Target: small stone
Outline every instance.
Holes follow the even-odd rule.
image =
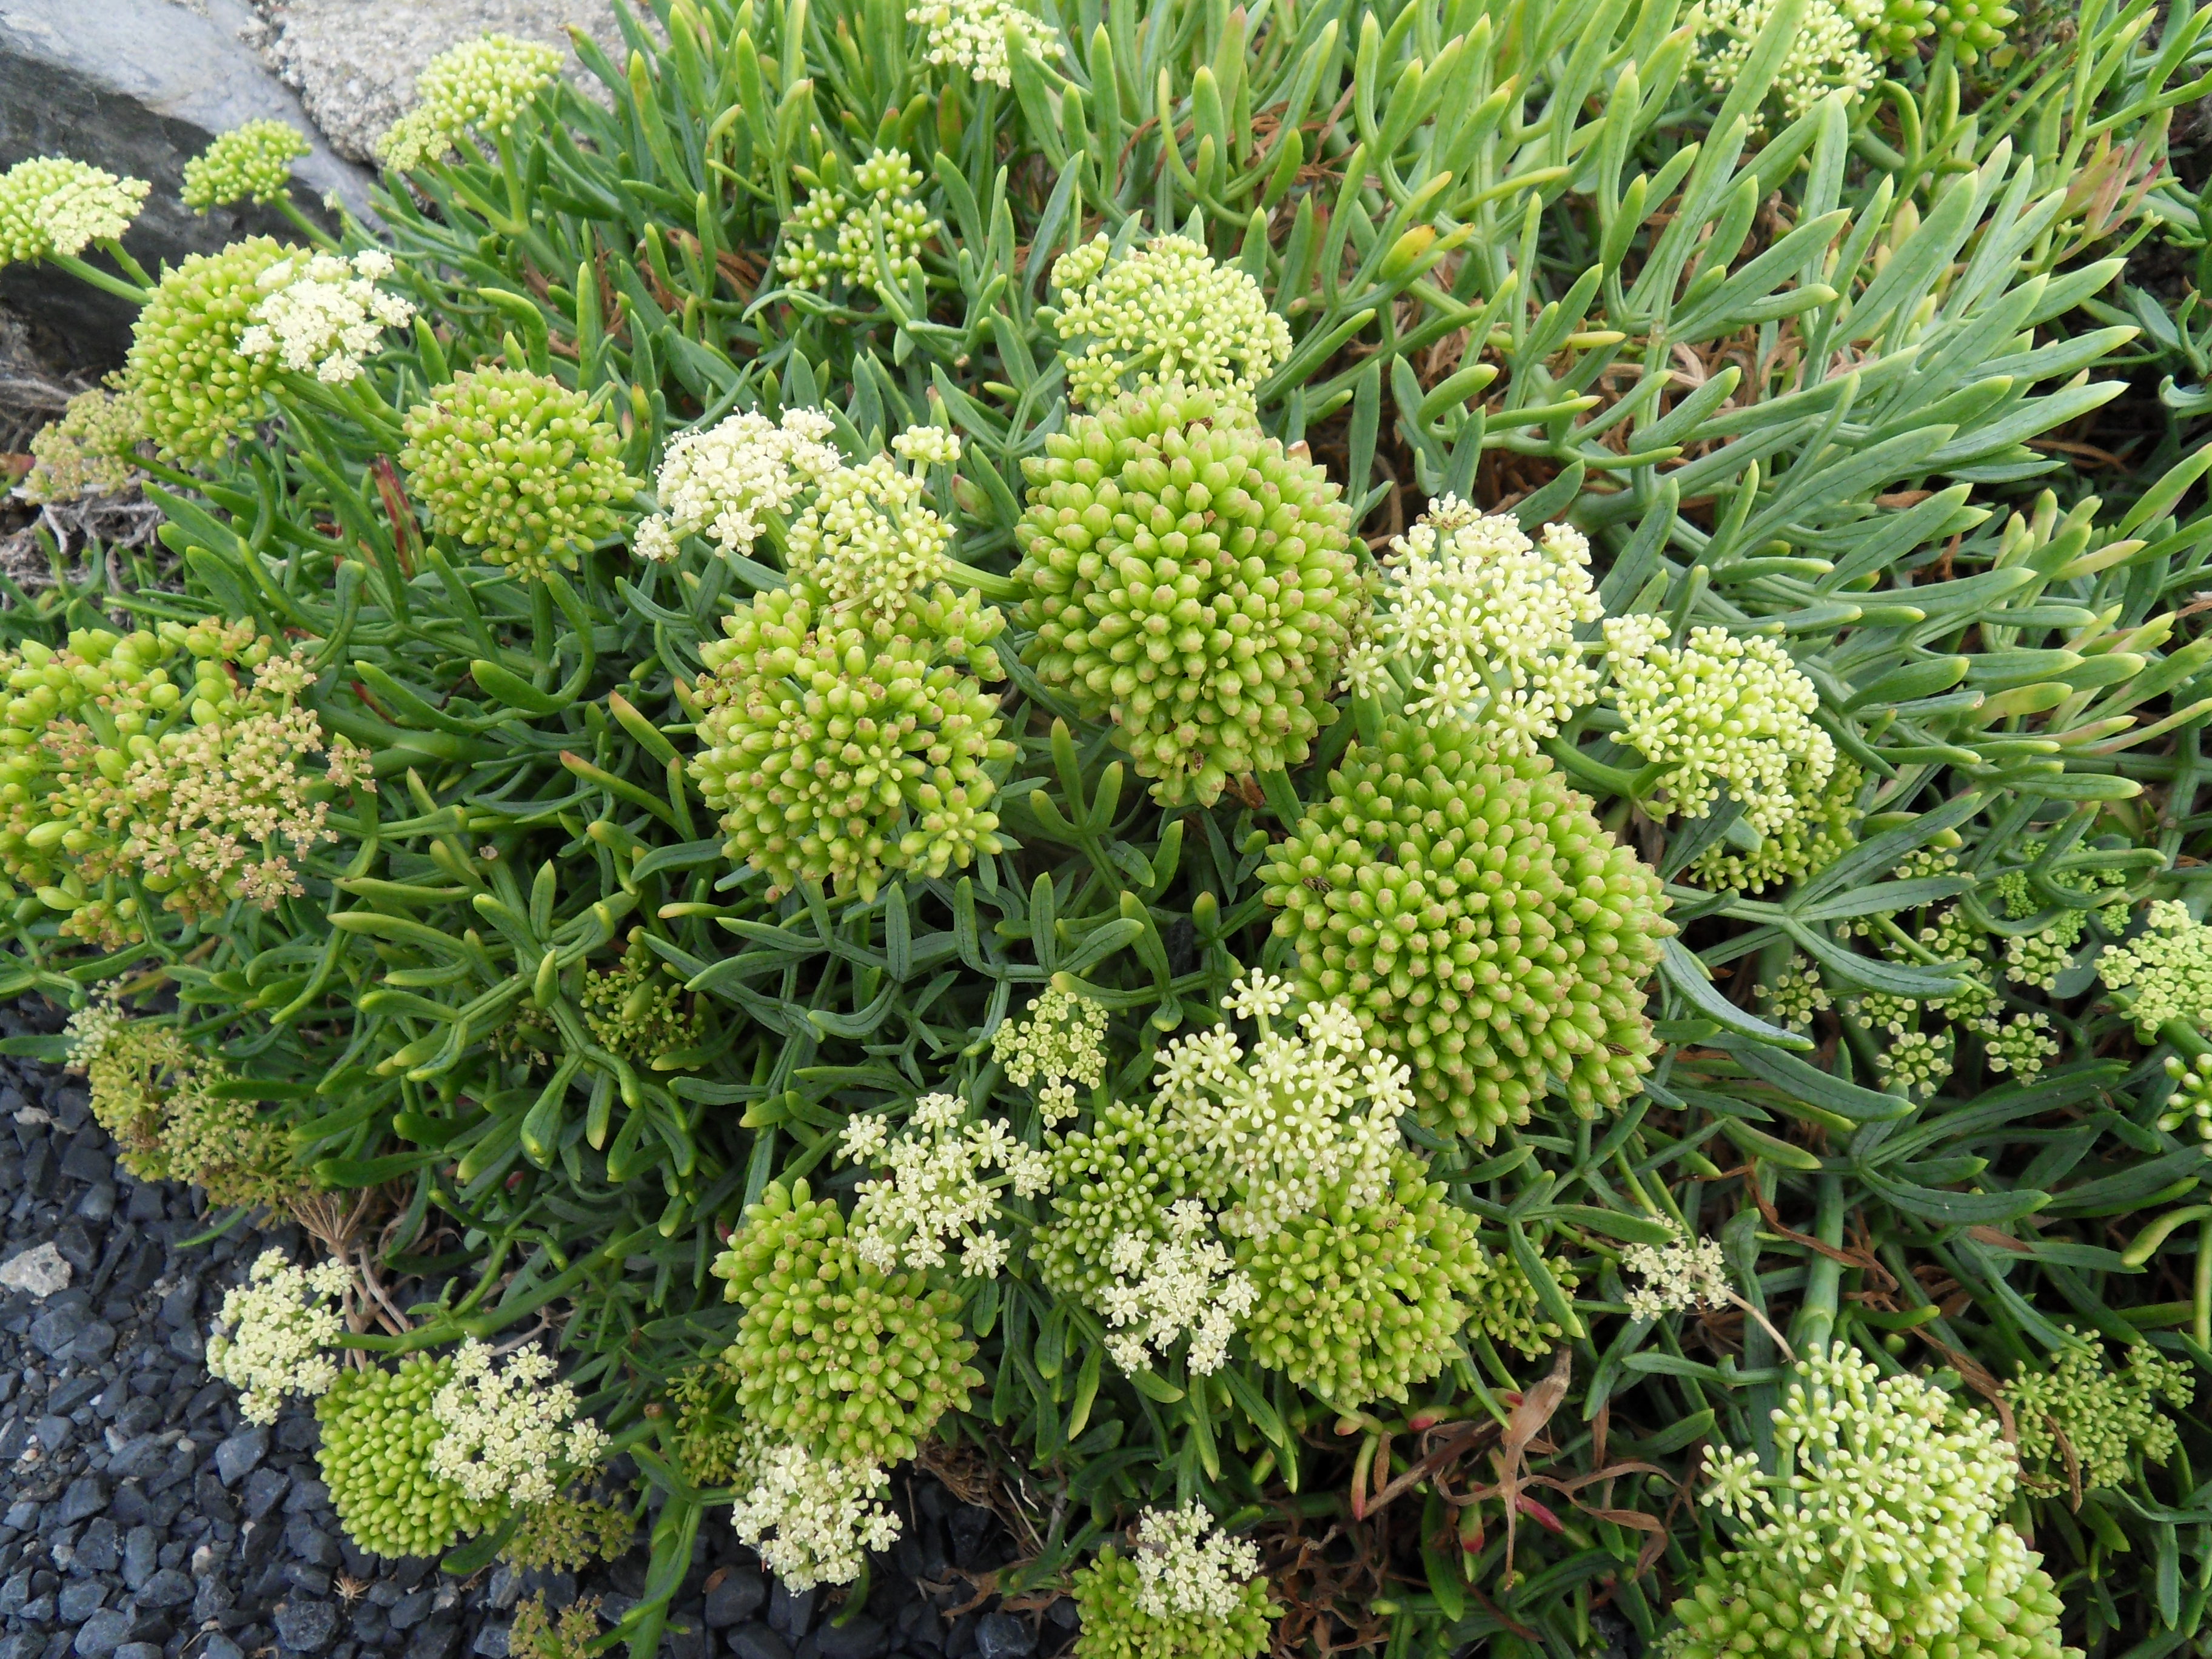
[[[130,1633],[136,1617],[127,1611],[110,1608],[95,1612],[79,1626],[71,1650],[81,1659],[111,1659]]]
[[[70,1287],[73,1269],[50,1240],[0,1263],[0,1286],[25,1292],[40,1300]]]
[[[77,1218],[94,1225],[103,1225],[111,1220],[114,1213],[118,1194],[113,1182],[101,1181],[88,1188],[76,1207],[75,1213]]]
[[[157,1222],[163,1219],[162,1194],[161,1188],[155,1183],[132,1183],[125,1216],[125,1219],[134,1224]]]
[[[77,1221],[72,1219],[58,1229],[52,1242],[61,1256],[78,1273],[91,1273],[98,1261],[98,1253],[85,1227]]]
[[[312,1565],[321,1567],[330,1566],[337,1560],[337,1550],[334,1541],[327,1533],[316,1527],[306,1514],[295,1514],[286,1522],[283,1535],[286,1547],[292,1554]]]
[[[216,1449],[215,1458],[217,1473],[224,1486],[232,1486],[258,1465],[268,1452],[270,1436],[268,1427],[253,1424],[243,1428],[221,1443]]]
[[[243,1651],[227,1636],[218,1632],[208,1636],[200,1650],[204,1659],[246,1659]]]
[[[319,1652],[330,1642],[337,1629],[337,1610],[323,1601],[288,1601],[276,1607],[273,1620],[279,1640],[285,1647],[306,1653]]]
[[[283,1470],[272,1468],[260,1468],[253,1470],[246,1483],[243,1502],[244,1511],[250,1519],[258,1520],[267,1515],[283,1497],[290,1483],[290,1477]]]
[[[112,1178],[114,1161],[106,1149],[104,1132],[94,1129],[75,1136],[63,1158],[62,1170],[63,1174],[81,1182],[93,1182]]]
[[[107,1587],[95,1579],[80,1578],[70,1581],[61,1590],[58,1604],[59,1619],[70,1625],[81,1624],[102,1607],[106,1597]]]
[[[704,1627],[696,1618],[670,1617],[664,1626],[664,1650],[670,1659],[706,1659],[709,1638]]]
[[[977,1625],[975,1634],[978,1659],[1026,1659],[1036,1650],[1036,1635],[1024,1620],[1002,1611],[987,1613]]]
[[[190,1578],[182,1571],[174,1568],[164,1568],[153,1574],[137,1591],[137,1601],[141,1607],[163,1608],[184,1605],[194,1600],[194,1587]]]
[[[391,1609],[389,1622],[394,1630],[411,1629],[427,1619],[431,1610],[433,1593],[426,1589],[420,1589],[405,1594]]]
[[[948,1522],[955,1565],[972,1570],[980,1566],[983,1547],[997,1519],[991,1510],[976,1505],[963,1505],[954,1510]]]
[[[521,1588],[520,1575],[512,1565],[501,1560],[495,1568],[487,1589],[488,1604],[495,1610],[507,1611],[513,1608],[520,1598]]]
[[[191,1618],[196,1626],[203,1626],[230,1608],[235,1599],[234,1592],[222,1575],[198,1567],[196,1562],[195,1570],[198,1580],[192,1602]]]
[[[108,1488],[106,1481],[98,1474],[85,1474],[72,1481],[61,1498],[59,1523],[65,1526],[86,1520],[103,1512],[108,1505]]]
[[[890,1633],[882,1624],[864,1613],[842,1625],[829,1622],[812,1637],[822,1659],[884,1659],[890,1646]],[[996,1656],[987,1655],[985,1659],[997,1659]]]
[[[75,1437],[75,1427],[67,1417],[55,1414],[48,1414],[39,1419],[33,1428],[33,1435],[48,1456],[56,1455],[64,1449]]]
[[[488,1624],[479,1631],[471,1648],[471,1652],[483,1659],[507,1659],[509,1653],[509,1633],[507,1626],[496,1624]]]
[[[88,1522],[77,1544],[73,1565],[77,1571],[90,1572],[109,1572],[117,1571],[120,1564],[120,1548],[116,1523],[108,1516],[100,1516]]]
[[[162,1437],[153,1434],[144,1434],[127,1442],[112,1458],[108,1471],[111,1478],[119,1480],[146,1476],[153,1474],[166,1463],[168,1449]]]
[[[407,1659],[450,1659],[458,1644],[459,1631],[456,1624],[443,1619],[430,1621],[419,1629],[405,1650]]]
[[[131,1529],[125,1540],[122,1571],[126,1585],[135,1592],[153,1576],[158,1565],[159,1538],[152,1525],[139,1525]]]
[[[27,1333],[31,1342],[41,1353],[50,1358],[58,1358],[71,1348],[89,1322],[86,1311],[82,1308],[62,1307],[50,1311],[33,1322]]]
[[[758,1571],[740,1565],[720,1567],[707,1581],[703,1619],[708,1628],[720,1629],[740,1624],[755,1616],[766,1598],[766,1588]]]
[[[94,1320],[83,1324],[68,1350],[66,1358],[76,1363],[85,1364],[105,1359],[113,1352],[118,1338],[116,1328],[104,1320]]]
[[[770,1626],[789,1641],[795,1643],[806,1633],[814,1616],[817,1594],[812,1589],[794,1594],[781,1580],[776,1580],[769,1593],[767,1618]]]
[[[116,1650],[114,1659],[162,1659],[162,1650],[159,1644],[149,1640],[125,1644]]]
[[[791,1659],[791,1650],[781,1636],[763,1623],[750,1622],[731,1628],[725,1638],[730,1651],[737,1659]]]

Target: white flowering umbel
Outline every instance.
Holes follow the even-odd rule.
[[[1177,1510],[1146,1510],[1133,1528],[1132,1559],[1139,1577],[1135,1598],[1139,1610],[1156,1620],[1183,1616],[1227,1622],[1239,1609],[1247,1583],[1259,1571],[1259,1552],[1250,1541],[1230,1537],[1214,1528],[1211,1516],[1194,1502]]]
[[[1668,1314],[1724,1306],[1733,1299],[1724,1255],[1717,1240],[1694,1237],[1678,1228],[1676,1239],[1662,1246],[1633,1243],[1622,1252],[1621,1266],[1642,1277],[1644,1283],[1628,1291],[1626,1302],[1632,1317],[1656,1322]]]
[[[280,260],[261,274],[257,283],[265,295],[252,309],[252,323],[239,336],[238,349],[245,356],[276,359],[286,370],[311,375],[328,384],[344,384],[364,373],[363,359],[380,349],[385,329],[406,325],[415,314],[411,302],[376,285],[393,275],[396,266],[389,253],[372,248],[347,258],[324,253]]]
[[[1012,83],[1007,35],[1008,25],[1018,19],[1025,26],[1024,37],[1045,57],[1060,56],[1060,43],[1053,33],[1013,0],[918,0],[907,9],[907,21],[927,30],[926,61],[964,70],[975,82],[1008,89]]]
[[[270,1249],[255,1261],[248,1284],[228,1291],[206,1349],[209,1372],[241,1389],[240,1409],[250,1421],[264,1425],[275,1422],[285,1395],[320,1396],[337,1380],[338,1368],[329,1350],[345,1333],[344,1322],[332,1303],[342,1297],[352,1282],[345,1265],[332,1260],[305,1271],[293,1265],[282,1250]],[[80,1049],[95,1039],[93,1030],[73,1029]]]
[[[1051,276],[1059,298],[1055,325],[1063,341],[1085,341],[1081,351],[1066,354],[1070,402],[1095,409],[1122,392],[1157,386],[1214,392],[1231,407],[1251,410],[1257,387],[1289,356],[1292,342],[1286,319],[1271,311],[1258,284],[1239,268],[1216,264],[1201,244],[1182,235],[1163,235],[1115,259],[1103,233],[1060,259]]]
[[[1793,122],[1838,88],[1854,103],[1880,80],[1879,56],[1869,37],[1884,21],[1883,0],[1811,0],[1774,83],[1784,122]],[[1778,0],[1709,0],[1705,12],[1707,33],[1698,62],[1708,88],[1724,94],[1740,77],[1753,47],[1769,25]]]
[[[1108,1352],[1126,1373],[1146,1370],[1185,1335],[1191,1337],[1186,1364],[1193,1374],[1211,1374],[1225,1363],[1227,1345],[1257,1297],[1250,1280],[1235,1270],[1228,1252],[1213,1235],[1212,1218],[1200,1202],[1185,1199],[1168,1207],[1164,1218],[1170,1237],[1153,1242],[1141,1233],[1122,1233],[1109,1248],[1106,1265],[1114,1278],[1097,1297],[1111,1328],[1106,1339]]]
[[[1669,630],[1663,618],[1641,615],[1607,620],[1604,630],[1615,702],[1625,725],[1620,738],[1663,770],[1653,791],[1654,805],[1689,818],[1705,817],[1723,793],[1742,805],[1742,823],[1759,836],[1781,836],[1815,811],[1838,763],[1834,741],[1811,718],[1820,704],[1817,690],[1780,645],[1766,638],[1740,638],[1717,626],[1694,628],[1680,650],[1660,644]]]
[[[33,156],[0,173],[0,265],[57,257],[75,257],[93,242],[119,239],[134,222],[151,187],[147,181],[120,178],[88,164],[64,158]]]
[[[883,1501],[890,1488],[889,1476],[880,1466],[817,1457],[801,1445],[755,1439],[738,1457],[740,1496],[731,1509],[731,1522],[741,1540],[756,1550],[769,1570],[793,1590],[802,1594],[820,1585],[849,1583],[860,1577],[868,1552],[888,1549],[900,1535],[901,1517]]]
[[[1396,1120],[1413,1107],[1410,1068],[1365,1041],[1358,1017],[1340,1001],[1309,1007],[1297,1018],[1297,1035],[1276,1031],[1273,1023],[1288,1006],[1291,993],[1284,981],[1256,971],[1237,982],[1227,1001],[1231,1012],[1255,1021],[1261,1034],[1248,1054],[1226,1022],[1168,1043],[1153,1082],[1165,1121],[1193,1146],[1206,1148],[1218,1185],[1211,1196],[1240,1195],[1219,1217],[1224,1233],[1260,1239],[1278,1232],[1287,1220],[1314,1210],[1324,1193],[1341,1188],[1343,1204],[1354,1208],[1375,1203],[1390,1188],[1392,1157],[1402,1148]]]
[[[986,1225],[996,1213],[998,1192],[1008,1188],[1023,1199],[1038,1196],[1051,1185],[1050,1165],[1045,1155],[1014,1139],[1006,1120],[964,1123],[966,1106],[955,1096],[936,1092],[918,1101],[905,1132],[892,1139],[881,1117],[854,1117],[844,1131],[841,1151],[848,1160],[888,1165],[889,1176],[860,1184],[849,1230],[860,1260],[887,1273],[901,1266],[921,1271],[945,1265],[947,1246],[957,1243],[963,1276],[994,1278],[1004,1266],[1010,1248],[1006,1238]]]
[[[1444,715],[1486,730],[1506,753],[1527,754],[1596,694],[1596,667],[1583,660],[1574,626],[1598,620],[1603,609],[1589,578],[1589,544],[1580,532],[1562,523],[1546,526],[1540,540],[1532,541],[1510,514],[1486,515],[1455,496],[1431,502],[1428,513],[1390,546],[1385,587],[1368,635],[1346,658],[1346,677],[1355,690],[1371,695],[1382,689],[1397,665],[1410,681],[1407,714]]]
[[[1095,1089],[1103,1084],[1108,1017],[1104,1008],[1057,988],[1050,988],[1032,1002],[1024,1019],[1003,1023],[993,1038],[992,1055],[1005,1069],[1007,1080],[1018,1087],[1036,1087],[1042,1119],[1048,1126],[1077,1115],[1076,1085]]]
[[[777,271],[793,286],[821,289],[836,279],[871,288],[880,284],[882,274],[876,252],[879,241],[892,278],[903,283],[921,276],[920,252],[941,227],[914,196],[924,181],[905,150],[877,151],[849,170],[836,163],[824,177],[800,173],[810,186],[808,198],[792,213],[777,258]]]
[[[605,1453],[609,1438],[590,1419],[576,1419],[577,1399],[567,1382],[545,1383],[556,1369],[554,1359],[541,1350],[526,1347],[512,1355],[501,1370],[489,1347],[471,1340],[455,1354],[452,1376],[432,1401],[432,1415],[443,1429],[429,1458],[434,1473],[459,1485],[471,1502],[486,1504],[503,1499],[524,1505],[551,1502],[571,1474],[594,1467]]]
[[[771,518],[781,520],[790,514],[803,494],[843,465],[843,459],[830,441],[835,424],[818,410],[793,409],[773,421],[756,410],[734,413],[712,428],[682,434],[670,444],[655,483],[659,511],[639,525],[634,546],[639,556],[657,561],[673,559],[684,537],[702,536],[726,553],[746,553],[768,532]]]
[[[1798,1650],[1828,1656],[1941,1651],[1940,1639],[1957,1633],[1971,1607],[2021,1589],[2034,1562],[1999,1516],[2012,1498],[2018,1465],[1993,1419],[1959,1407],[1943,1392],[1911,1375],[1888,1377],[1841,1344],[1804,1358],[1774,1419],[1778,1470],[1766,1473],[1753,1452],[1708,1448],[1705,1499],[1748,1531],[1700,1587],[1696,1599],[1727,1623],[1729,1603],[1784,1597],[1802,1620]]]
[[[2195,921],[2184,903],[2160,900],[2148,905],[2146,931],[2123,945],[2106,947],[2097,958],[2097,970],[2106,987],[2134,993],[2129,1011],[2146,1042],[2161,1024],[2174,1018],[2188,1022],[2202,1031],[2212,1029],[2212,927]]]

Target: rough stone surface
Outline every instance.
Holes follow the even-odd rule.
[[[571,24],[584,29],[619,68],[629,58],[608,0],[292,0],[272,12],[277,27],[267,55],[340,155],[373,164],[375,141],[413,103],[415,77],[430,58],[453,44],[490,31],[545,42],[568,52]],[[571,56],[571,71],[581,72]]]
[[[268,72],[240,30],[258,40],[266,28],[243,0],[193,0],[190,6],[158,0],[0,0],[0,169],[37,154],[61,154],[150,182],[152,195],[125,246],[149,270],[219,246],[250,231],[285,226],[270,209],[195,216],[179,200],[183,166],[220,132],[262,116],[283,119],[313,133],[298,98]],[[98,368],[118,362],[128,343],[131,307],[49,268],[33,265],[0,270],[0,299],[63,344],[73,366]],[[307,204],[332,190],[365,207],[367,176],[319,142],[296,169]]]
[[[34,1298],[41,1300],[70,1287],[73,1268],[51,1241],[19,1253],[0,1265],[0,1286],[24,1291]]]

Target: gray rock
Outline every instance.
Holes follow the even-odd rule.
[[[122,1573],[126,1587],[136,1592],[153,1577],[158,1566],[159,1537],[152,1525],[141,1525],[132,1528],[125,1540]]]
[[[1006,1612],[993,1612],[983,1616],[975,1630],[978,1659],[1025,1659],[1036,1650],[1036,1635],[1025,1622]],[[826,1659],[834,1659],[825,1641],[823,1650]]]
[[[50,1240],[0,1263],[0,1285],[26,1292],[40,1300],[70,1286],[73,1270]]]
[[[194,1599],[194,1585],[185,1573],[175,1568],[164,1568],[153,1574],[137,1592],[137,1601],[141,1607],[164,1608],[185,1605]]]
[[[162,1649],[156,1643],[143,1641],[125,1644],[116,1650],[114,1659],[161,1659]]]
[[[326,1601],[297,1601],[280,1604],[275,1611],[273,1623],[283,1646],[304,1653],[318,1652],[329,1644],[337,1629],[337,1610]]]
[[[758,1571],[743,1565],[730,1565],[718,1570],[708,1581],[704,1606],[704,1621],[709,1627],[717,1629],[741,1624],[752,1618],[759,1610],[766,1596],[766,1587]]]
[[[67,1350],[66,1356],[71,1361],[81,1364],[106,1359],[113,1351],[118,1336],[113,1326],[101,1320],[94,1320],[83,1325]]]
[[[88,1522],[76,1546],[73,1565],[76,1570],[88,1572],[108,1572],[116,1571],[121,1562],[116,1525],[112,1520],[101,1516]]]
[[[153,193],[125,245],[150,271],[195,252],[210,252],[243,234],[284,225],[270,209],[194,216],[179,200],[183,166],[216,135],[257,117],[284,119],[313,136],[297,99],[267,73],[240,32],[263,28],[245,0],[195,0],[188,6],[160,0],[9,0],[0,9],[0,167],[41,153],[64,155],[151,182]],[[16,265],[0,276],[0,298],[61,341],[80,367],[119,362],[129,340],[130,306],[47,268]],[[365,204],[365,177],[320,143],[296,169],[310,206],[327,190]],[[377,48],[373,29],[359,38],[364,53]]]
[[[33,1322],[27,1334],[32,1345],[48,1358],[57,1358],[69,1351],[90,1322],[83,1308],[63,1306],[52,1310]]]
[[[72,1650],[79,1659],[110,1659],[131,1632],[136,1617],[127,1611],[110,1608],[94,1613],[77,1630]]]
[[[227,1635],[216,1632],[210,1634],[201,1646],[200,1651],[204,1659],[246,1659],[243,1652]]]
[[[432,58],[451,46],[489,31],[550,43],[568,56],[569,23],[582,27],[620,67],[628,58],[607,0],[290,0],[279,15],[281,30],[265,54],[340,155],[373,165],[375,141],[413,103],[415,77]]]
[[[841,1626],[834,1622],[827,1624],[812,1637],[822,1659],[884,1659],[890,1646],[890,1632],[879,1622],[864,1613]],[[1007,1650],[994,1654],[984,1648],[982,1659],[1004,1659]],[[1019,1651],[1026,1656],[1034,1643]],[[1027,1638],[1027,1629],[1023,1626],[1022,1634]],[[993,1614],[994,1618],[1006,1618],[1002,1614]]]
[[[241,1429],[222,1442],[216,1449],[215,1456],[217,1473],[225,1486],[233,1486],[258,1466],[268,1452],[270,1433],[266,1426],[253,1425]]]
[[[161,1436],[150,1434],[142,1434],[126,1443],[112,1459],[108,1471],[112,1478],[118,1480],[149,1475],[165,1463],[168,1449]]]
[[[64,1622],[72,1625],[81,1624],[101,1608],[106,1598],[107,1587],[94,1579],[81,1578],[70,1581],[60,1592],[58,1605],[58,1616]]]
[[[787,1639],[795,1643],[807,1632],[815,1614],[817,1595],[814,1589],[794,1593],[781,1579],[772,1583],[769,1598],[767,1619],[769,1625]]]
[[[730,1629],[726,1638],[728,1648],[736,1659],[791,1659],[791,1650],[781,1635],[763,1624],[752,1621]]]
[[[106,1481],[99,1475],[87,1474],[72,1480],[60,1500],[59,1522],[65,1526],[90,1518],[103,1512],[108,1505],[108,1490]]]
[[[243,1504],[246,1516],[254,1521],[262,1518],[283,1498],[289,1484],[289,1476],[283,1470],[271,1468],[257,1468],[248,1477],[245,1487]]]
[[[487,1624],[478,1633],[471,1647],[471,1652],[483,1659],[507,1659],[509,1653],[509,1637],[507,1626],[496,1624]]]

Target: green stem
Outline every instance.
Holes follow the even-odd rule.
[[[2200,1347],[2212,1347],[2212,1218],[2209,1218],[2200,1225],[2193,1282],[2192,1333]]]
[[[1791,1332],[1793,1344],[1802,1355],[1826,1345],[1832,1335],[1838,1303],[1842,1263],[1826,1254],[1815,1254],[1808,1264],[1804,1298]],[[1834,1174],[1821,1174],[1817,1182],[1818,1203],[1814,1234],[1824,1244],[1841,1248],[1844,1211],[1841,1177]]]
[[[325,230],[313,222],[299,208],[288,191],[274,203],[279,211],[319,248],[325,252],[336,252],[340,244]]]
[[[105,271],[76,257],[55,252],[46,256],[48,262],[94,287],[142,307],[151,298],[151,289],[131,283],[124,278]]]

